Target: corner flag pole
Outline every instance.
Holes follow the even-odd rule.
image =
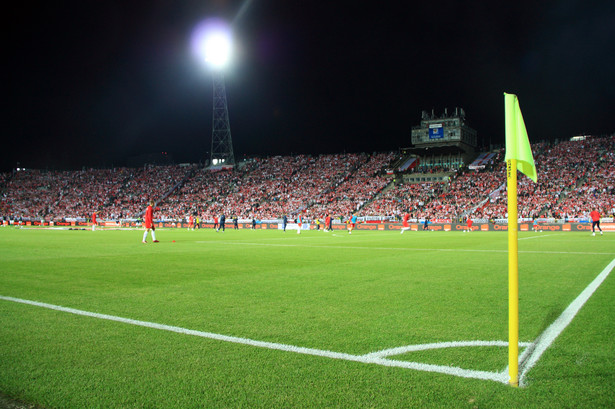
[[[515,387],[519,386],[519,365],[518,361],[519,327],[519,284],[518,261],[518,222],[517,199],[517,169],[537,183],[537,173],[527,133],[521,112],[517,95],[504,93],[505,99],[506,161],[507,165],[508,225],[509,303],[509,384]]]
[[[507,203],[508,215],[508,232],[509,296],[509,340],[508,345],[509,367],[509,385],[517,387],[519,382],[518,367],[519,315],[519,286],[518,263],[518,223],[517,200],[517,159],[509,159],[507,162],[507,185],[508,199]]]

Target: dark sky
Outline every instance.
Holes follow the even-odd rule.
[[[134,1],[109,0],[98,2],[12,2],[5,14],[6,85],[1,171],[17,166],[70,170],[86,166],[123,165],[131,155],[167,151],[179,162],[198,162],[211,146],[212,88],[211,73],[198,64],[189,47],[191,31],[200,20],[214,15],[235,21],[236,56],[225,78],[235,157],[254,154],[321,153],[389,150],[410,145],[411,127],[419,124],[422,109],[442,113],[445,108],[463,107],[481,142],[503,143],[503,91],[517,93],[531,141],[570,137],[579,133],[602,134],[615,132],[615,1],[428,1],[423,2],[301,1],[286,0]]]

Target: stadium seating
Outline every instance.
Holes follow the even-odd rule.
[[[393,152],[368,154],[360,153],[279,156],[251,159],[233,169],[214,172],[194,166],[149,166],[137,168],[91,169],[76,171],[55,171],[27,170],[0,174],[0,216],[4,218],[35,220],[88,219],[95,210],[101,219],[139,218],[150,199],[157,201],[160,208],[156,217],[167,220],[181,220],[192,214],[208,221],[221,214],[242,219],[273,220],[286,215],[291,219],[300,212],[308,218],[323,218],[327,213],[337,218],[359,210],[361,215],[397,219],[409,211],[414,218],[466,218],[493,219],[506,217],[506,200],[504,151],[480,155],[475,162],[480,165],[477,169],[464,168],[453,171],[449,169],[450,178],[447,182],[401,183],[393,185],[394,176],[385,174],[400,156]],[[518,197],[520,217],[576,218],[586,215],[596,207],[606,214],[615,212],[615,136],[554,143],[536,143],[532,145],[538,174],[538,183],[534,183],[524,176],[519,177]]]

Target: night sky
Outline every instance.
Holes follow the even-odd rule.
[[[212,90],[211,73],[200,64],[190,50],[190,34],[199,21],[214,16],[234,21],[236,55],[225,76],[235,157],[297,153],[372,152],[410,146],[411,127],[419,124],[422,110],[441,112],[462,106],[482,145],[503,143],[504,121],[503,92],[517,93],[531,141],[569,137],[580,134],[609,134],[615,131],[615,1],[458,1],[392,2],[267,0],[223,1],[129,1],[109,0],[100,2],[12,2],[5,14],[5,41],[8,58],[5,64],[5,117],[0,169],[5,172],[16,166],[55,169],[125,165],[128,158],[144,153],[167,152],[178,162],[199,162],[211,148]]]

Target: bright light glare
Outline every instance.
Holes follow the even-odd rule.
[[[219,19],[208,19],[197,25],[192,34],[191,44],[193,52],[202,60],[214,68],[220,69],[224,67],[229,63],[232,51],[232,39],[230,27],[227,23]]]

